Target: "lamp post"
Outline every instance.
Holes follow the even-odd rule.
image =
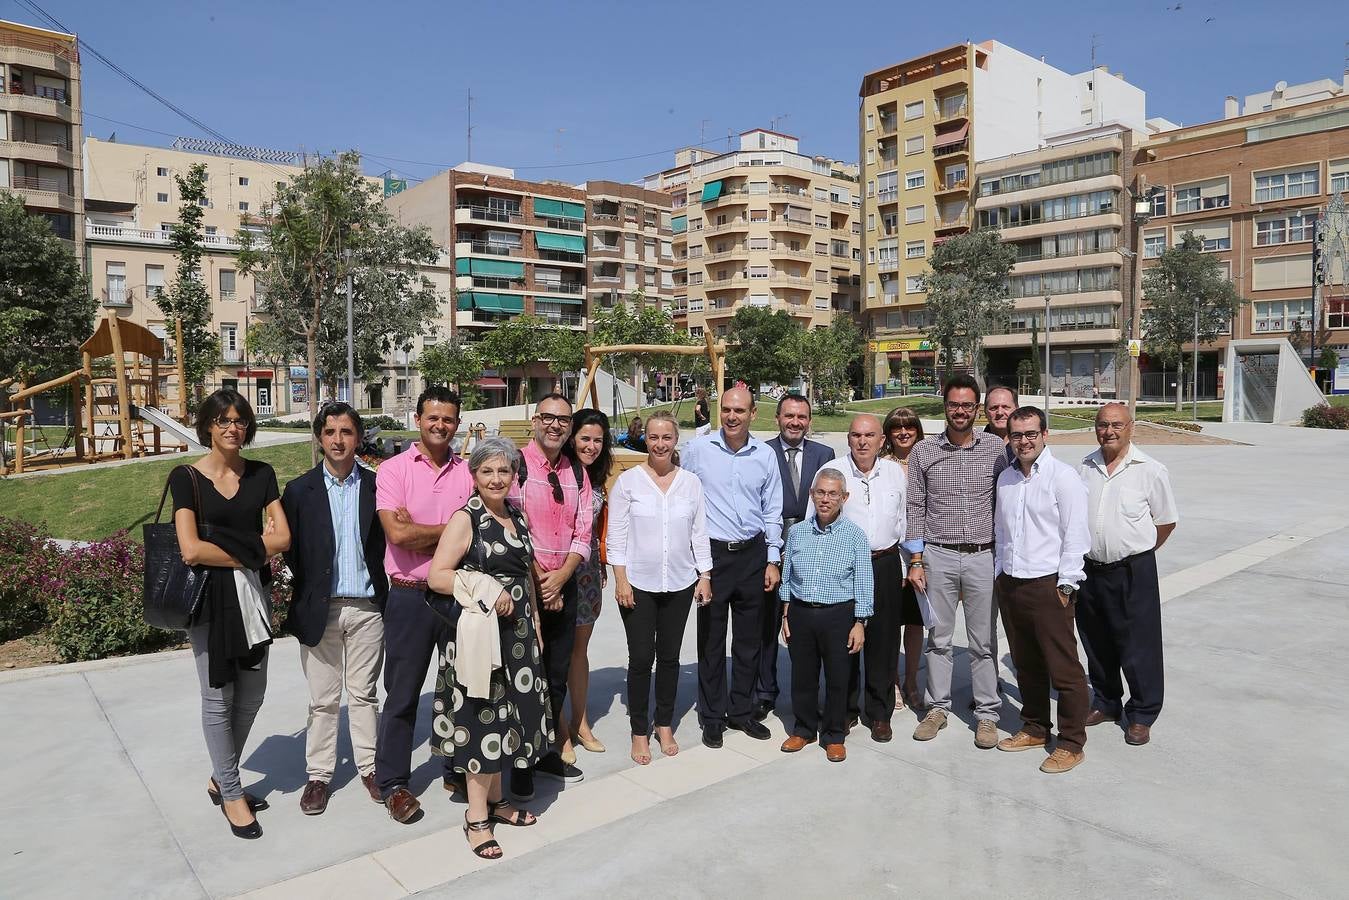
[[[1197,422],[1197,398],[1198,376],[1197,368],[1198,360],[1199,334],[1199,303],[1196,301],[1194,313],[1194,341],[1192,355],[1192,422]]]
[[[346,338],[348,401],[354,408],[358,408],[355,401],[354,380],[354,343],[353,320],[353,281],[351,265],[351,253],[349,249],[343,253],[346,263],[346,299]]]
[[[1141,311],[1143,242],[1142,229],[1152,218],[1153,198],[1166,190],[1163,186],[1147,187],[1145,176],[1139,174],[1136,188],[1132,190],[1133,202],[1133,223],[1135,227],[1135,238],[1133,252],[1133,288],[1131,302],[1129,339],[1141,340]],[[1135,417],[1138,397],[1141,390],[1139,358],[1130,353],[1130,389],[1129,410],[1131,419]]]
[[[1051,296],[1045,296],[1045,333],[1044,362],[1045,415],[1049,415],[1050,396],[1051,392],[1052,371],[1050,367],[1050,333],[1051,329],[1050,318],[1050,310]]]

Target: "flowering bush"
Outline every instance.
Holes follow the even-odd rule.
[[[1305,410],[1302,415],[1302,423],[1305,427],[1342,430],[1349,429],[1349,408],[1331,406],[1324,404],[1319,404]]]
[[[284,563],[284,559],[279,555],[271,558],[270,563],[272,580],[271,585],[271,606],[273,634],[279,636],[282,631],[282,626],[288,614],[292,594],[291,573]]]
[[[59,547],[50,543],[50,537],[44,529],[15,519],[0,518],[0,643],[35,632],[46,622],[45,581],[58,569]]]

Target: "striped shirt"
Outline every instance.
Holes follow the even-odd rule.
[[[561,568],[570,553],[576,553],[584,561],[590,558],[593,521],[594,517],[590,482],[584,467],[580,468],[581,484],[577,483],[570,458],[561,454],[553,465],[535,441],[531,440],[521,452],[527,471],[525,483],[512,482],[509,497],[511,504],[522,511],[528,525],[536,562],[543,571],[550,572]],[[561,488],[562,500],[559,504],[555,498],[550,475],[555,476]],[[586,498],[584,504],[578,500],[582,495]]]
[[[909,457],[907,493],[907,537],[903,546],[912,553],[922,552],[926,542],[945,544],[990,544],[994,537],[993,513],[997,477],[1008,464],[1005,442],[998,436],[983,432],[973,432],[971,442],[962,447],[951,444],[944,429],[940,434],[928,437],[916,444]]]
[[[833,604],[855,601],[855,617],[871,617],[874,605],[874,582],[868,537],[860,526],[841,515],[829,525],[821,528],[813,511],[805,521],[789,530],[784,554],[779,596],[782,602],[789,603],[792,597],[812,603]]]
[[[364,557],[361,539],[359,510],[361,487],[361,470],[356,464],[345,479],[338,480],[325,463],[323,467],[324,482],[333,525],[335,556],[332,579],[331,596],[341,598],[372,598],[375,592]]]

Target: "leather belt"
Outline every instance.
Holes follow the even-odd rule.
[[[760,533],[748,539],[735,541],[723,541],[711,538],[710,542],[713,546],[728,552],[739,552],[762,544],[764,540],[764,534]]]
[[[827,609],[838,607],[856,603],[852,600],[841,601],[834,603],[820,603],[807,601],[796,598],[791,599],[791,605],[809,608]]]
[[[993,542],[983,543],[966,543],[950,544],[932,541],[927,541],[926,543],[952,551],[965,554],[971,554],[984,552],[993,549]]]
[[[1084,568],[1095,571],[1106,571],[1122,567],[1127,565],[1136,559],[1141,558],[1153,552],[1151,551],[1144,551],[1146,552],[1132,555],[1116,561],[1107,563],[1101,562],[1088,558],[1084,558]]]
[[[416,590],[424,590],[429,586],[425,580],[411,580],[394,577],[390,577],[390,581],[392,585],[397,587]]]
[[[898,544],[883,549],[871,551],[871,557],[873,560],[893,554],[898,553]]]

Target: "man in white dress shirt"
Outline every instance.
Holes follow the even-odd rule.
[[[891,719],[895,701],[895,678],[899,658],[904,569],[898,545],[905,537],[905,473],[897,460],[877,458],[884,434],[877,416],[864,414],[853,418],[848,435],[849,455],[829,461],[820,468],[837,471],[845,478],[848,495],[842,515],[860,526],[867,535],[871,553],[874,589],[873,613],[866,626],[865,663],[860,663],[854,655],[849,693],[849,721],[859,713],[859,682],[863,682],[861,709],[874,741],[887,742],[892,739]]]
[[[1055,459],[1046,445],[1048,431],[1046,413],[1034,406],[1017,408],[1009,420],[1009,439],[1018,463],[1002,471],[998,479],[995,513],[995,572],[1003,617],[1010,623],[1009,638],[1022,700],[1022,727],[1016,734],[997,743],[1001,751],[1019,751],[1046,747],[1053,722],[1050,716],[1050,686],[1059,690],[1057,747],[1039,769],[1052,775],[1069,771],[1083,761],[1090,693],[1079,658],[1074,630],[1074,597],[1085,578],[1083,560],[1091,541],[1087,525],[1087,491],[1072,467]]]
[[[1132,745],[1146,744],[1163,701],[1163,665],[1159,587],[1155,555],[1176,527],[1178,516],[1167,468],[1131,443],[1133,423],[1125,405],[1113,402],[1100,408],[1094,424],[1099,449],[1083,459],[1078,471],[1088,488],[1091,543],[1086,562],[1086,578],[1077,607],[1077,623],[1087,657],[1094,699],[1087,726],[1118,721],[1122,711],[1127,720],[1126,742]],[[1121,670],[1129,688],[1129,701],[1123,705]]]

